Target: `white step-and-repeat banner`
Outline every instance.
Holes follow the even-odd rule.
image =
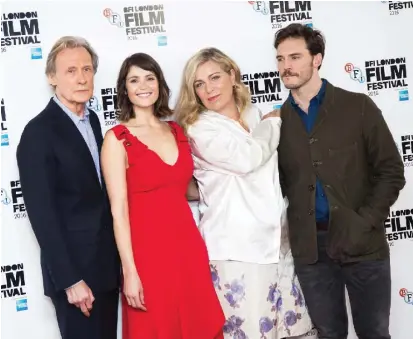
[[[163,2],[125,1],[77,1],[21,2],[15,0],[4,3],[1,18],[1,64],[3,68],[1,99],[1,205],[2,210],[1,245],[1,333],[3,338],[58,339],[59,335],[51,302],[43,295],[38,246],[29,223],[21,190],[15,156],[16,148],[25,124],[45,107],[51,94],[44,72],[47,55],[55,40],[65,35],[79,35],[88,39],[100,56],[100,64],[96,79],[95,95],[89,105],[98,113],[104,131],[116,124],[115,117],[117,73],[123,60],[134,52],[147,52],[161,64],[172,92],[171,107],[175,104],[185,61],[196,51],[207,46],[217,47],[236,60],[242,70],[244,82],[251,92],[253,102],[266,112],[280,105],[286,98],[288,93],[282,85],[276,66],[273,42],[275,32],[293,22],[300,22],[321,30],[327,39],[325,59],[320,73],[332,83],[346,89],[368,94],[381,108],[394,136],[405,165],[407,184],[391,211],[384,225],[391,250],[393,280],[392,293],[391,330],[394,339],[412,339],[411,323],[413,318],[413,198],[413,104],[409,87],[413,85],[413,2],[373,1],[369,2],[271,1],[167,1]],[[350,338],[356,338],[350,323]]]

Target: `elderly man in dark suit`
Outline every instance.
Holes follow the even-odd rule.
[[[93,94],[94,78],[98,64],[98,57],[88,42],[81,37],[63,37],[56,42],[48,56],[46,67],[46,74],[55,93],[43,111],[31,120],[24,129],[17,150],[17,158],[23,194],[29,219],[41,249],[41,262],[45,295],[50,297],[55,307],[58,324],[63,339],[116,339],[120,268],[109,203],[100,168],[99,155],[103,139],[99,121],[97,115],[85,106]]]

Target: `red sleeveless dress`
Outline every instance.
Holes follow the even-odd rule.
[[[169,122],[179,149],[178,159],[174,165],[168,165],[154,152],[141,142],[123,124],[111,128],[118,139],[122,140],[127,153],[129,165],[126,174],[132,247],[137,270],[143,285],[146,312],[130,307],[123,296],[122,302],[123,339],[208,339],[223,338],[222,329],[225,322],[225,318],[213,285],[206,246],[193,218],[192,212],[186,199],[186,191],[193,172],[193,162],[189,145],[187,139],[179,125],[174,122]]]

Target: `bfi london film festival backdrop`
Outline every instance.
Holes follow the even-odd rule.
[[[275,32],[295,21],[322,30],[327,40],[325,59],[320,73],[334,84],[351,91],[362,92],[370,96],[380,107],[390,127],[405,165],[407,184],[383,225],[390,246],[393,279],[392,292],[391,331],[394,339],[410,339],[412,335],[410,324],[413,317],[413,274],[411,269],[413,253],[413,105],[409,92],[413,81],[413,46],[412,42],[413,2],[374,1],[370,2],[251,1],[223,2],[216,1],[192,2],[115,2],[13,2],[4,3],[1,18],[1,56],[4,67],[4,90],[0,93],[1,105],[1,204],[2,209],[1,284],[2,335],[6,338],[54,339],[59,337],[52,304],[43,294],[38,246],[29,223],[21,190],[15,156],[16,148],[25,124],[45,107],[51,94],[44,72],[47,55],[56,40],[65,35],[79,35],[88,39],[99,55],[100,64],[95,81],[95,93],[88,106],[98,114],[104,132],[115,125],[116,79],[122,61],[129,55],[136,52],[147,52],[162,65],[168,83],[172,90],[171,107],[175,105],[184,64],[191,55],[203,47],[212,46],[221,49],[235,60],[241,68],[243,81],[252,94],[252,101],[265,113],[281,105],[288,95],[276,67],[273,42]],[[350,338],[356,338],[350,321]],[[191,206],[197,219],[196,206]]]

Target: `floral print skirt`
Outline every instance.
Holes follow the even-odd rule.
[[[224,329],[224,339],[279,339],[289,337],[301,337],[307,339],[318,338],[312,330],[313,326],[308,313],[303,295],[297,277],[294,272],[293,260],[290,253],[278,264],[269,264],[265,265],[232,261],[210,261],[210,267],[215,289],[222,305],[226,318]]]

